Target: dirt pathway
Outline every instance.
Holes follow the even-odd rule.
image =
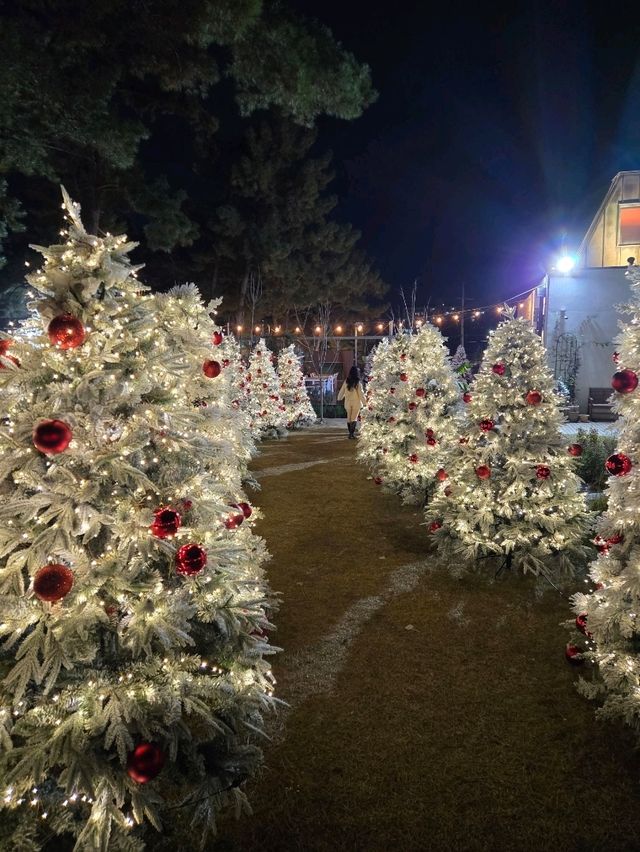
[[[275,663],[279,696],[292,706],[273,723],[274,740],[266,749],[266,769],[248,788],[255,816],[223,823],[217,848],[225,852],[429,850],[640,850],[640,765],[627,732],[595,720],[592,706],[575,693],[575,672],[564,662],[566,603],[555,593],[520,577],[491,578],[472,576],[456,582],[433,560],[419,512],[380,492],[355,461],[355,445],[334,429],[316,429],[265,445],[253,468],[263,488],[253,499],[266,515],[259,528],[274,556],[268,570],[272,587],[284,595],[274,640],[286,650]]]

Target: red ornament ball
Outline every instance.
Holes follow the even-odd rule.
[[[497,363],[492,366],[492,372],[497,375],[501,376],[504,375],[506,368],[504,364],[502,363]]]
[[[425,432],[425,437],[430,438],[430,437],[434,437],[434,430],[430,428],[428,428]]]
[[[613,389],[617,392],[623,394],[627,394],[632,392],[638,387],[638,377],[636,373],[628,368],[615,373],[612,378],[611,384]]]
[[[176,569],[178,573],[183,575],[192,576],[200,572],[207,565],[207,553],[199,544],[189,543],[180,547],[176,554]]]
[[[629,457],[622,453],[617,453],[608,457],[605,463],[605,467],[609,474],[616,476],[623,476],[628,474],[631,470],[633,465]]]
[[[430,446],[436,446],[437,442],[437,440],[433,437],[428,437],[426,441],[427,445]]]
[[[570,456],[576,457],[580,457],[583,452],[583,447],[579,444],[575,443],[570,445],[567,449]]]
[[[445,469],[443,468],[439,468],[436,473],[435,476],[438,481],[442,482],[448,479],[448,475]]]
[[[536,477],[539,479],[544,479],[544,480],[548,479],[551,473],[550,468],[545,465],[539,465],[536,469]]]
[[[373,478],[373,480],[376,485],[381,485],[383,481],[381,477],[377,476]]]
[[[49,324],[47,331],[51,344],[61,349],[66,350],[76,348],[82,345],[86,338],[86,331],[81,321],[76,317],[70,314],[63,314],[53,318]]]
[[[450,487],[452,486],[447,486],[444,490],[444,494],[446,497],[450,497],[452,495],[453,491],[454,490]]]
[[[236,529],[238,527],[244,522],[245,516],[242,512],[238,514],[230,514],[227,518],[224,523],[225,527],[230,530]]]
[[[402,372],[399,376],[400,380],[403,382],[407,382],[408,380],[408,375],[406,372]]]
[[[408,405],[408,409],[411,411],[413,411],[417,408],[417,404],[414,402],[410,402]]]
[[[219,331],[214,331],[212,337],[212,343],[217,346],[221,344],[223,340],[223,334]]]
[[[193,504],[192,500],[188,499],[182,499],[182,504],[185,511],[189,511],[192,508]]]
[[[417,388],[415,392],[415,395],[421,398],[425,398],[426,392],[424,388]]]
[[[68,448],[73,436],[71,428],[64,421],[53,419],[41,421],[34,429],[32,439],[36,448],[43,453],[52,455],[62,453]]]
[[[438,521],[433,521],[429,526],[429,531],[430,533],[434,533],[438,530],[442,528],[442,523]]]
[[[150,527],[151,533],[156,537],[163,539],[175,535],[182,524],[181,514],[170,507],[161,507],[154,512],[154,520]]]
[[[207,359],[209,360],[205,360],[202,366],[202,370],[205,376],[209,378],[213,378],[217,377],[220,373],[222,369],[220,363],[214,360]]]
[[[464,403],[470,403],[472,399],[472,397],[471,393],[467,392],[466,392],[462,395],[462,399]]]
[[[414,464],[418,462],[419,460],[418,454],[414,453],[408,456],[409,460],[409,461]]]
[[[396,422],[396,418],[392,416],[388,418],[387,422],[391,424],[395,423]]]
[[[228,358],[224,358],[222,362],[222,367],[225,368],[229,366],[230,365],[230,361]]]
[[[390,393],[393,394],[395,393],[395,387],[390,387],[389,390]]]
[[[160,773],[164,766],[166,761],[166,755],[157,744],[144,742],[138,745],[128,756],[126,768],[129,776],[138,783],[142,784],[147,783],[152,780]]]
[[[248,502],[241,502],[235,505],[243,514],[244,518],[249,518],[252,514],[252,508]]]
[[[542,394],[537,390],[530,390],[526,395],[526,401],[528,405],[536,406],[540,404],[542,400]]]
[[[592,633],[588,631],[587,626],[588,615],[585,611],[576,617],[575,622],[577,629],[585,635],[591,638]]]
[[[17,366],[21,366],[19,360],[15,357],[7,354],[7,351],[11,345],[12,345],[13,341],[9,339],[0,340],[0,355],[1,355],[12,362]],[[5,369],[5,365],[0,361],[0,369]]]
[[[565,650],[565,656],[568,662],[569,662],[573,665],[581,665],[583,661],[581,658],[582,650],[573,644],[567,644]]]
[[[480,465],[482,466],[477,467],[475,471],[478,478],[482,480],[488,480],[491,476],[491,470],[489,466],[485,465]]]
[[[480,429],[484,432],[492,431],[495,425],[494,421],[490,419],[485,419],[479,422]]]
[[[43,601],[50,602],[55,602],[60,600],[66,596],[72,588],[74,580],[73,572],[67,566],[57,563],[53,563],[40,568],[35,575],[33,586],[35,596]]]

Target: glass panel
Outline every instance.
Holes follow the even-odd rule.
[[[619,212],[619,245],[640,245],[640,206],[620,207]]]

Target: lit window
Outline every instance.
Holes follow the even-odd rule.
[[[619,245],[640,245],[640,205],[638,206],[627,206],[619,208]]]

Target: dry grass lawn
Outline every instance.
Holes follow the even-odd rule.
[[[274,557],[269,569],[271,585],[284,596],[274,641],[286,650],[275,662],[279,696],[292,704],[273,725],[274,741],[266,747],[266,769],[248,788],[255,816],[223,822],[216,848],[225,852],[429,850],[640,850],[640,764],[627,731],[594,718],[594,707],[576,694],[575,673],[563,659],[567,634],[559,623],[571,616],[566,601],[555,591],[518,576],[473,575],[455,582],[431,553],[419,512],[380,492],[355,461],[356,443],[327,428],[265,444],[254,466],[263,490],[253,498],[266,514],[260,528]],[[328,462],[293,468],[327,458]]]

